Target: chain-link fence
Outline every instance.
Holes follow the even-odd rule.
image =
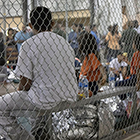
[[[22,0],[2,0],[0,3],[0,22],[1,26],[0,39],[0,127],[0,139],[13,140],[77,140],[117,139],[130,132],[139,128],[140,123],[139,119],[140,95],[140,29],[139,16],[140,3],[139,0]]]

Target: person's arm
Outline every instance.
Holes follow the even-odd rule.
[[[111,71],[115,74],[119,76],[119,71],[118,71],[114,68],[110,68],[110,72]]]
[[[101,65],[100,64],[99,69],[102,75],[102,78],[100,82],[100,85],[104,85],[107,79],[107,74],[106,76],[105,68]]]
[[[108,42],[110,37],[108,36],[110,36],[110,32],[109,31],[105,38],[105,42]]]
[[[114,58],[110,63],[109,66],[109,70],[113,72],[115,74],[119,76],[119,71],[118,71],[114,68],[116,64],[116,62]]]
[[[137,79],[136,86],[138,92],[140,89],[140,70],[137,70]]]
[[[20,40],[20,36],[19,38],[20,34],[18,33],[17,33],[14,38],[16,44],[17,43],[23,43],[24,41],[25,40]]]
[[[127,74],[127,67],[123,67],[121,72],[124,79],[125,79],[125,78]]]
[[[25,41],[23,40],[19,40],[15,41],[15,43],[23,43]]]
[[[26,91],[28,91],[30,88],[32,84],[32,80],[29,79],[23,76],[20,76],[20,81],[18,90],[21,91],[21,90]]]

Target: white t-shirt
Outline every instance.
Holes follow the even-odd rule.
[[[120,67],[125,67],[129,65],[125,62],[123,61],[122,60],[120,64],[118,61],[118,58],[116,58],[112,60],[109,65],[110,68],[113,68],[117,71],[119,71]]]
[[[137,33],[140,34],[140,24],[137,29]]]
[[[32,85],[29,91],[28,92],[30,99],[36,106],[41,107],[46,109],[50,109],[58,104],[63,101],[76,101],[76,97],[78,92],[78,88],[77,86],[74,65],[74,52],[73,50],[67,41],[62,37],[54,33],[50,32],[43,32],[34,36],[23,43],[20,51],[17,65],[16,70],[17,76],[21,75],[30,79],[33,81]]]

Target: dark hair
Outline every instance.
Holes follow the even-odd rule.
[[[90,25],[90,29],[92,30],[95,26],[96,28],[96,24],[92,24],[94,25]]]
[[[119,51],[117,55],[123,55],[123,52],[121,51]]]
[[[31,11],[30,16],[30,20],[33,27],[35,29],[39,32],[48,30],[50,31],[52,27],[51,25],[52,21],[52,16],[50,10],[48,8],[41,6],[39,6],[35,8]]]
[[[84,29],[83,23],[82,25],[80,22],[79,27],[83,29]]]
[[[80,34],[79,38],[78,36],[79,50],[81,51],[88,57],[89,54],[94,53],[99,60],[100,60],[99,54],[97,49],[97,45],[95,37],[93,35],[86,32],[82,32],[84,33]]]
[[[116,25],[113,25],[111,32],[112,35],[114,36],[116,32],[116,28],[118,25],[119,24],[114,24]],[[117,33],[118,33],[118,32],[117,31]]]
[[[137,34],[134,40],[134,43],[137,50],[140,51],[140,34]]]
[[[71,24],[74,25],[75,27],[79,26],[75,23]]]
[[[133,23],[133,27],[135,28],[139,27],[137,26],[139,25],[137,20],[134,20]]]
[[[10,31],[14,31],[13,32],[15,31],[11,28],[8,29],[8,35]]]
[[[109,30],[107,31],[110,31],[112,30],[112,25],[111,25],[110,26],[109,25],[107,29]]]

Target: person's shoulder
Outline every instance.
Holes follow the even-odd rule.
[[[111,35],[111,34],[110,30],[107,34],[107,35]]]
[[[95,54],[93,53],[91,53],[87,56],[91,59],[89,60],[93,59],[94,61],[98,59],[97,58]]]
[[[76,32],[71,31],[69,34],[70,35],[72,35]]]
[[[16,33],[15,36],[21,35],[21,31],[20,31]]]
[[[125,66],[124,67],[129,65],[124,61],[122,61],[121,64],[121,66]]]
[[[114,59],[109,62],[111,63],[117,63],[118,62],[118,58],[114,58]]]

